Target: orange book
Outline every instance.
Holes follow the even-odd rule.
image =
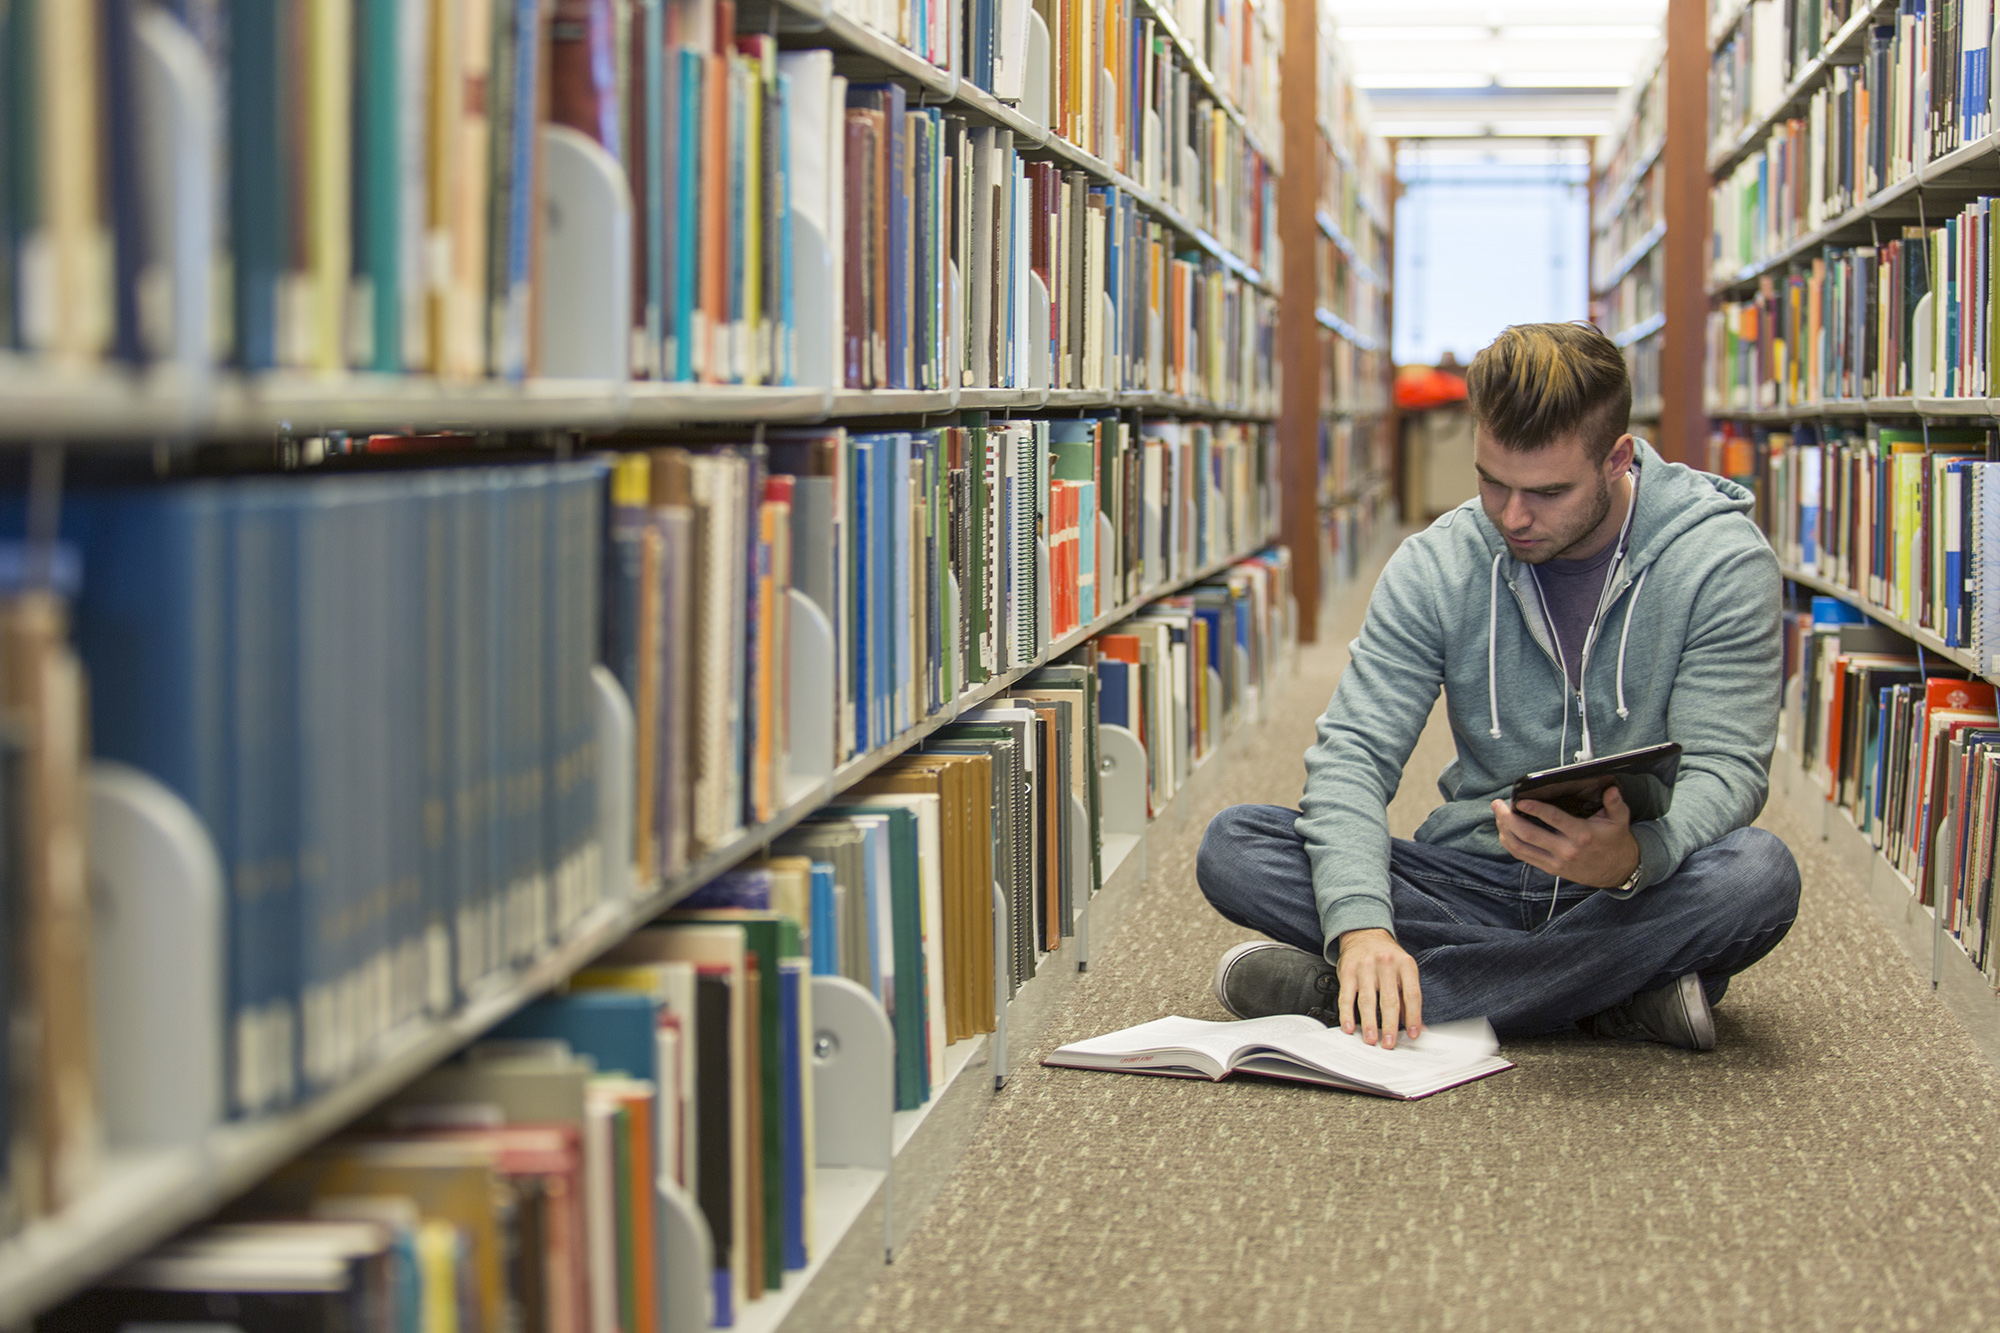
[[[625,1110],[632,1210],[635,1308],[634,1328],[629,1333],[659,1333],[659,1270],[654,1258],[659,1252],[657,1212],[655,1103],[656,1093],[651,1084],[634,1083],[619,1093],[619,1099]]]

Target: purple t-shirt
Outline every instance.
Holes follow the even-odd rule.
[[[1567,687],[1573,693],[1580,687],[1580,658],[1603,590],[1606,572],[1619,543],[1612,541],[1594,556],[1584,560],[1551,559],[1533,567],[1532,572],[1540,590],[1564,666]]]

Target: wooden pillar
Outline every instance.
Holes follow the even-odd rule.
[[[1667,459],[1706,468],[1707,425],[1702,398],[1705,328],[1708,305],[1705,291],[1710,179],[1705,164],[1708,136],[1708,61],[1705,0],[1668,0],[1666,16],[1666,113],[1662,311],[1665,317],[1661,348],[1662,417],[1655,445]]]
[[[1319,7],[1315,0],[1295,0],[1285,5],[1285,51],[1281,68],[1281,105],[1284,161],[1279,187],[1279,231],[1283,256],[1279,340],[1282,387],[1278,433],[1280,459],[1282,538],[1293,554],[1293,577],[1301,642],[1315,642],[1322,594],[1318,490],[1318,454],[1320,361],[1316,261],[1321,160],[1318,96]]]

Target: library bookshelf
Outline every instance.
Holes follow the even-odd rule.
[[[1611,133],[1600,138],[1593,163],[1590,220],[1590,294],[1595,323],[1623,350],[1633,388],[1633,421],[1642,425],[1658,422],[1662,404],[1660,354],[1665,335],[1665,152],[1668,136],[1666,110],[1667,73],[1664,46],[1643,60],[1630,88],[1621,97]]]
[[[1028,665],[992,678],[883,745],[844,763],[831,776],[793,791],[782,812],[699,857],[681,871],[602,906],[545,957],[481,994],[457,1013],[394,1033],[365,1073],[298,1108],[276,1115],[222,1125],[194,1145],[111,1160],[99,1187],[73,1207],[0,1242],[0,1328],[10,1329],[228,1202],[280,1165],[332,1134],[650,921],[719,873],[762,850],[800,821],[964,713],[1003,693],[1036,668]],[[1266,544],[1262,539],[1181,579],[1164,582],[1052,643],[1037,664],[1057,658],[1158,598],[1211,577]],[[1144,836],[1114,842],[1118,859],[1105,867],[1107,888],[1127,861],[1142,874]],[[859,1210],[837,1173],[828,1206],[847,1213],[843,1235]],[[978,1038],[952,1046],[952,1082],[986,1039]],[[901,1112],[902,1146],[923,1115]],[[806,1282],[788,1283],[781,1308],[788,1309]],[[1181,826],[1165,813],[1152,824],[1169,835]],[[1184,810],[1194,786],[1184,786],[1171,810]]]
[[[1302,523],[1287,506],[1281,533],[1299,553],[1298,629],[1372,549],[1386,488],[1390,223],[1384,147],[1367,133],[1364,107],[1322,105],[1307,74],[1306,149],[1295,146],[1289,79],[1317,67],[1322,39],[1311,8],[1250,3],[1229,7],[1137,0],[1123,10],[1194,100],[1215,150],[1213,189],[1137,150],[1166,133],[1131,124],[1115,98],[1103,123],[1059,130],[1062,39],[1023,4],[1026,70],[1016,96],[997,97],[951,59],[932,61],[848,8],[816,0],[752,0],[734,7],[739,38],[772,40],[772,53],[827,51],[839,78],[900,87],[909,103],[1003,135],[1008,152],[1122,200],[1203,277],[1314,329],[1302,453],[1269,460],[1306,506]],[[546,373],[451,378],[339,368],[235,370],[184,348],[135,369],[76,354],[0,353],[0,444],[50,456],[150,452],[163,473],[212,445],[268,447],[286,469],[311,463],[366,435],[470,434],[560,457],[586,449],[762,438],[764,428],[842,425],[893,431],[1026,416],[1112,415],[1134,427],[1158,419],[1260,424],[1285,420],[1275,376],[1217,374],[1192,393],[1065,385],[1134,382],[1108,358],[1102,377],[1028,355],[1006,372],[923,388],[854,388],[818,306],[838,307],[837,255],[809,231],[799,231],[798,351],[788,383],[709,383],[627,377],[622,339],[634,323],[629,271],[590,263],[641,213],[627,177],[600,171],[601,195],[567,197],[573,216],[545,239],[549,270],[574,275],[586,327],[544,326],[541,334],[611,350]],[[720,874],[757,855],[945,728],[1153,602],[1205,583],[1282,535],[1276,526],[1226,556],[1154,585],[1065,634],[1046,636],[1032,663],[1001,672],[829,771],[790,779],[772,811],[670,873],[641,883],[615,871],[604,897],[530,962],[489,977],[446,1013],[401,1023],[375,1044],[356,1073],[284,1110],[223,1121],[189,1143],[111,1152],[87,1193],[0,1239],[0,1330],[13,1331],[225,1205],[483,1036]],[[1260,722],[1249,709],[1161,808],[1103,822],[1103,875],[1068,936],[1002,1010],[997,1030],[946,1047],[944,1080],[918,1109],[896,1112],[880,1166],[819,1166],[813,1261],[764,1298],[737,1308],[737,1328],[825,1327],[867,1290],[887,1253],[913,1229],[1006,1071],[1008,1046],[1030,1042],[1146,872],[1148,842],[1178,832],[1215,778],[1216,760]],[[599,734],[609,755],[600,789],[607,838],[630,837],[631,707],[599,667]],[[1238,168],[1290,190],[1289,161],[1302,188],[1311,240],[1287,252],[1275,227],[1244,227]],[[940,274],[940,305],[952,327],[938,344],[955,365],[965,354],[968,277],[953,265]],[[543,124],[540,152],[570,168],[603,163]],[[1331,432],[1369,441],[1344,454],[1337,486],[1321,482]],[[706,1322],[700,1302],[680,1301],[664,1324],[675,1333]],[[165,148],[191,152],[202,143],[187,123],[167,117]],[[1104,775],[1107,788],[1143,781],[1144,755],[1120,751],[1126,771]],[[1034,277],[1020,308],[1046,320],[1052,294]],[[42,498],[60,498],[59,484],[37,465]],[[1077,274],[1062,300],[1092,295]],[[1324,578],[1312,552],[1338,553]],[[200,189],[177,202],[204,208]]]
[[[1287,469],[1283,533],[1294,552],[1318,552],[1295,570],[1305,640],[1316,638],[1320,603],[1357,569],[1361,554],[1371,546],[1390,496],[1395,444],[1392,404],[1393,151],[1373,128],[1368,99],[1352,78],[1335,16],[1317,3],[1288,6],[1284,71],[1287,170],[1280,184],[1279,218],[1287,292],[1312,292],[1312,304],[1291,300],[1280,313],[1285,376],[1279,430]]]
[[[1994,33],[1965,31],[1962,11],[1942,11],[1918,21],[1887,2],[1792,6],[1751,0],[1714,6],[1709,28],[1711,249],[1701,284],[1708,304],[1702,401],[1713,426],[1709,467],[1769,491],[1759,499],[1775,525],[1777,504],[1799,502],[1777,483],[1775,458],[1795,447],[1829,458],[1863,438],[1913,439],[1928,453],[1930,431],[1996,423],[1983,338],[1962,348],[1934,335],[1956,324],[1972,338],[1990,317],[1984,274],[1972,282],[1945,268],[1986,242],[1946,252],[1963,229],[1982,226],[2000,142],[1980,82],[1960,80],[1961,59],[1983,69]],[[1940,914],[1827,791],[1825,773],[1807,771],[1789,747],[1800,731],[1788,724],[1773,764],[1773,799],[1788,801],[1864,884],[1875,907],[1990,1057],[2000,1054],[2000,998]],[[1843,603],[1908,643],[1919,665],[1946,664],[1991,681],[1993,668],[1934,629],[1935,613],[1900,615],[1780,546],[1781,573],[1801,603],[1815,595]],[[1940,71],[1926,106],[1911,107],[1893,82],[1919,48]],[[1927,489],[1918,518],[1927,535],[1946,520]],[[1898,514],[1880,538],[1893,546],[1907,542]],[[1968,450],[1961,428],[1936,445]],[[1924,126],[1904,131],[1897,118],[1914,111]],[[1788,695],[1788,720],[1801,701]]]

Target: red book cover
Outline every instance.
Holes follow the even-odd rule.
[[[623,161],[618,120],[611,0],[556,0],[550,32],[551,120],[586,134]]]

